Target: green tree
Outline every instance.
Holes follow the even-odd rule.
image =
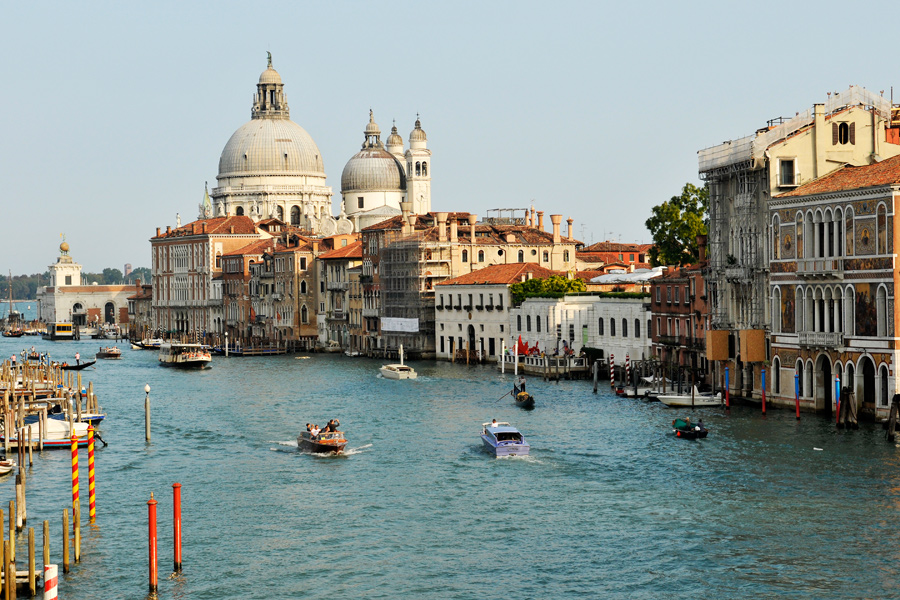
[[[102,272],[104,283],[108,285],[121,284],[123,281],[123,277],[122,273],[119,269],[113,268],[104,268]]]
[[[708,234],[709,189],[705,186],[701,188],[686,182],[680,196],[675,196],[663,204],[653,207],[651,216],[645,224],[652,236],[654,244],[650,251],[650,261],[653,266],[665,265],[680,266],[696,262],[698,258],[698,249],[696,236]]]
[[[586,292],[586,287],[583,281],[579,279],[569,279],[562,276],[555,275],[546,279],[534,278],[509,286],[513,305],[518,305],[526,299],[534,297],[553,298],[562,298],[566,293]]]
[[[127,283],[133,283],[135,279],[140,279],[142,283],[146,285],[151,283],[151,273],[149,268],[143,267],[137,267],[129,274]]]

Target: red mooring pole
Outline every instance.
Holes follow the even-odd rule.
[[[800,414],[799,391],[799,374],[795,373],[794,377],[795,381],[795,397],[796,415],[796,419],[799,420],[800,418]]]
[[[766,370],[764,367],[761,371],[762,405],[762,414],[765,415],[766,413]]]
[[[158,592],[157,555],[157,502],[154,498],[151,491],[151,497],[148,503],[149,541],[149,592],[154,595]]]
[[[174,573],[182,573],[182,552],[181,535],[182,531],[181,520],[181,483],[172,483],[173,491],[173,510],[174,514],[173,525],[174,551]]]

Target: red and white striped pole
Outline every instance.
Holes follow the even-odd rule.
[[[72,434],[71,441],[72,480],[72,492],[73,508],[79,504],[79,484],[78,461],[78,438]]]
[[[626,353],[625,362],[625,374],[626,376],[625,387],[627,387],[631,381],[630,358],[629,354]]]
[[[89,519],[91,523],[95,522],[96,515],[95,498],[95,481],[94,458],[94,430],[92,426],[88,426],[88,447],[89,469]]]
[[[44,585],[43,600],[58,600],[58,568],[56,564],[49,564],[44,566]]]
[[[609,363],[610,381],[611,387],[615,387],[614,370],[614,354],[610,353],[609,359]]]
[[[149,590],[150,594],[154,595],[158,592],[157,553],[157,502],[154,498],[151,491],[151,497],[148,502],[149,544]]]

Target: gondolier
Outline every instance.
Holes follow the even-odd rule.
[[[76,360],[76,364],[79,364],[80,366],[80,353],[76,352],[75,358]]]

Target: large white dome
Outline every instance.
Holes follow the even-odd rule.
[[[318,148],[312,138],[301,126],[287,119],[275,119],[262,118],[251,120],[242,126],[231,136],[220,156],[218,180],[225,178],[258,175],[317,175],[325,178],[323,162]]]

